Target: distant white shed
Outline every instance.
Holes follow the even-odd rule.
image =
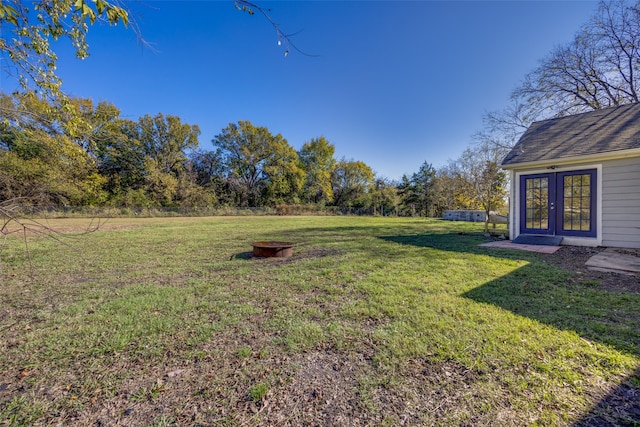
[[[457,221],[478,222],[486,222],[486,212],[482,210],[446,210],[444,213],[444,219],[447,220]]]

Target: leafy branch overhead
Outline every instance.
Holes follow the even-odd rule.
[[[62,83],[56,71],[58,57],[54,49],[53,42],[65,38],[69,39],[74,48],[77,58],[84,59],[89,55],[86,37],[90,26],[100,20],[112,25],[122,24],[126,26],[131,25],[127,9],[117,0],[109,1],[101,0],[84,0],[28,3],[18,0],[0,0],[0,24],[3,30],[0,40],[0,51],[6,60],[3,71],[16,78],[24,90],[36,87],[43,95],[56,99],[62,95],[60,88]],[[134,22],[133,27],[137,32],[137,27]]]
[[[24,90],[37,90],[41,96],[60,101],[64,109],[65,98],[61,88],[62,82],[56,71],[58,58],[54,42],[67,38],[73,47],[77,58],[84,59],[89,56],[89,47],[86,39],[90,26],[102,22],[112,25],[121,24],[133,30],[140,40],[143,40],[138,26],[124,0],[68,0],[46,1],[0,0],[0,53],[3,57],[2,71],[17,80]],[[265,9],[255,3],[242,0],[235,0],[236,7],[253,15],[258,10],[276,30],[279,45],[285,46],[285,57],[292,48],[302,53],[290,40],[291,35],[284,34],[277,23],[273,21]]]
[[[127,11],[122,8],[102,0],[92,0],[95,5],[95,10],[83,0],[77,0],[75,3],[75,12],[80,12],[84,18],[89,18],[91,25],[95,23],[97,17],[105,14],[108,21],[112,24],[117,24],[120,20],[126,27],[129,19]]]

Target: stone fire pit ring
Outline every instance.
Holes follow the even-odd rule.
[[[285,258],[293,256],[293,251],[294,243],[290,242],[272,241],[261,241],[253,243],[253,257],[276,257]]]

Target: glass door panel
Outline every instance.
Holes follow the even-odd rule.
[[[560,223],[562,224],[562,229],[558,230],[558,234],[566,235],[585,236],[595,236],[595,182],[595,170],[588,170],[584,171],[577,171],[558,173],[558,186],[563,187],[557,191],[564,196],[558,202],[558,214],[562,216]]]
[[[552,174],[527,175],[521,177],[521,187],[523,191],[521,219],[521,232],[532,234],[553,234],[554,222],[552,214],[554,205],[554,187],[551,182]]]
[[[526,175],[520,177],[521,196],[520,201],[520,232],[528,234],[543,234],[593,237],[597,236],[596,227],[596,169],[588,170]]]

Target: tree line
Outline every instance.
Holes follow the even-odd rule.
[[[230,124],[212,139],[213,151],[199,148],[199,126],[184,123],[179,117],[160,113],[133,120],[122,118],[117,107],[107,102],[93,103],[90,99],[70,98],[66,109],[61,109],[32,93],[16,93],[11,95],[0,93],[0,202],[19,200],[42,206],[102,206],[144,208],[249,207],[274,207],[284,205],[304,205],[322,209],[328,207],[387,215],[440,216],[447,209],[498,209],[503,203],[505,181],[504,174],[496,174],[498,163],[487,146],[483,152],[469,150],[458,160],[438,169],[426,162],[415,173],[404,175],[398,183],[379,176],[363,161],[335,157],[335,147],[323,136],[312,138],[295,150],[281,134],[271,134],[268,128],[243,120]]]
[[[87,24],[101,18],[112,24],[129,23],[126,10],[105,1],[95,5],[86,2],[62,3],[44,11],[40,22],[32,22],[29,9],[21,2],[0,3],[0,23],[16,34],[11,43],[0,44],[11,65],[21,72],[24,93],[0,94],[0,203],[12,200],[38,204],[100,206],[172,207],[206,206],[261,207],[287,204],[345,208],[382,214],[438,216],[446,209],[473,209],[498,210],[504,205],[506,178],[498,163],[533,121],[640,101],[637,77],[640,73],[640,9],[634,1],[614,0],[601,2],[591,19],[580,28],[574,39],[553,49],[512,93],[511,101],[503,110],[486,113],[483,129],[473,137],[473,143],[460,157],[437,169],[425,161],[418,171],[406,174],[397,183],[376,175],[370,167],[361,161],[335,158],[335,147],[323,137],[312,138],[297,151],[284,138],[245,120],[230,124],[212,139],[214,150],[208,151],[198,148],[199,127],[183,123],[178,116],[148,115],[135,121],[122,119],[116,106],[105,102],[95,105],[87,99],[69,99],[58,90],[60,82],[55,73],[55,55],[50,42],[64,36],[70,37],[82,58],[86,53]],[[39,91],[27,90],[30,81]],[[58,17],[72,17],[65,21]]]

